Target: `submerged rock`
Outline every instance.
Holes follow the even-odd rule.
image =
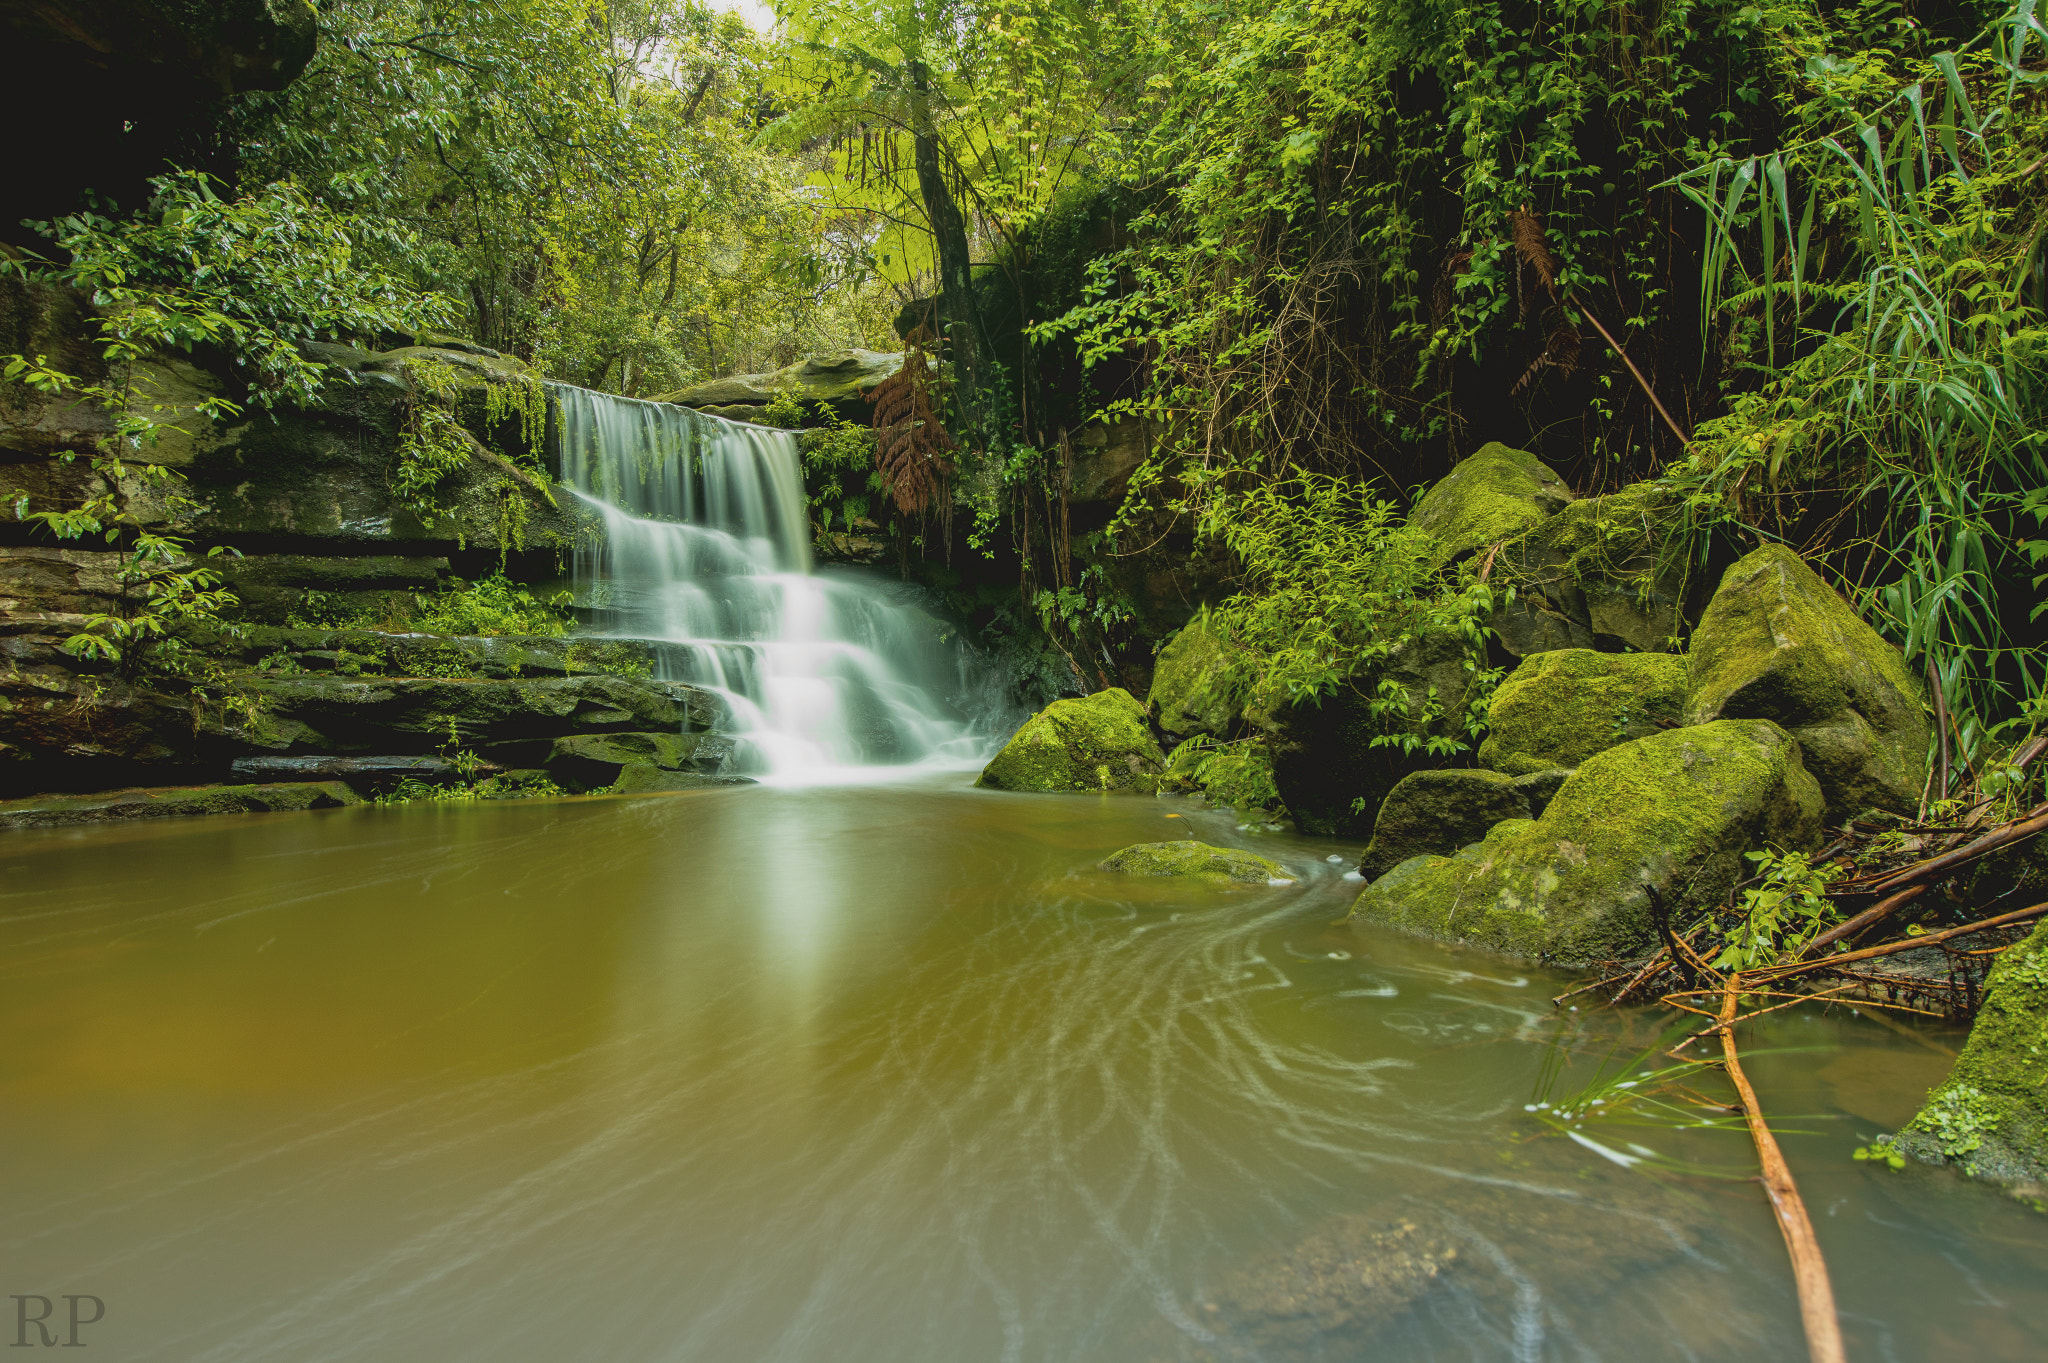
[[[983,771],[976,784],[987,788],[1032,792],[1111,790],[1155,791],[1164,768],[1164,757],[1148,726],[1145,707],[1122,688],[1110,688],[1084,698],[1056,701],[1026,722]]]
[[[1817,786],[1801,765],[1799,745],[1778,724],[1743,719],[1660,733],[1595,754],[1565,781],[1539,820],[1511,819],[1495,825],[1484,840],[1449,857],[1423,856],[1404,861],[1366,888],[1353,907],[1353,919],[1573,965],[1628,957],[1654,944],[1653,898],[1675,914],[1720,901],[1742,873],[1742,853],[1758,847],[1807,848],[1820,836],[1823,803]]]
[[[1472,768],[1413,772],[1397,783],[1382,804],[1375,823],[1372,841],[1359,861],[1359,874],[1370,881],[1410,858],[1425,855],[1446,856],[1482,839],[1494,826],[1507,819],[1528,819],[1534,816],[1527,793],[1509,774]]]
[[[1153,708],[1159,728],[1175,740],[1201,734],[1225,738],[1237,724],[1241,712],[1220,686],[1229,644],[1206,611],[1193,618],[1162,647],[1157,658],[1147,702]]]
[[[1721,719],[1769,719],[1798,737],[1806,766],[1826,797],[1830,818],[1846,818],[1872,807],[1898,811],[1915,809],[1925,783],[1928,728],[1918,684],[1898,650],[1883,639],[1793,551],[1773,544],[1753,552],[1729,568],[1695,632],[1690,653],[1690,686],[1683,720],[1690,725]]]
[[[1295,878],[1281,865],[1249,852],[1218,847],[1192,840],[1138,844],[1120,850],[1099,864],[1101,869],[1143,876],[1169,876],[1262,885],[1279,881],[1291,883]]]
[[[2048,922],[2002,955],[1988,977],[1985,998],[1968,1040],[1947,1081],[1933,1091],[1914,1119],[1888,1143],[1903,1153],[1926,1163],[1953,1165],[1968,1176],[2005,1185],[2017,1195],[2038,1203],[2048,1198]]]
[[[361,798],[340,780],[296,783],[140,788],[84,795],[48,795],[0,803],[0,829],[47,827],[136,819],[224,813],[292,811],[361,804]]]
[[[1459,463],[1416,504],[1409,521],[1434,539],[1445,562],[1524,534],[1572,501],[1572,494],[1560,477],[1532,454],[1493,441]]]
[[[1677,725],[1685,701],[1688,671],[1683,657],[1661,654],[1605,654],[1586,649],[1564,649],[1537,654],[1521,663],[1494,693],[1489,709],[1489,732],[1478,757],[1485,766],[1516,775],[1577,766],[1596,753]]]

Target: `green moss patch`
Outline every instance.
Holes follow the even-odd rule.
[[[1231,700],[1227,682],[1228,642],[1206,611],[1196,616],[1167,642],[1158,655],[1147,702],[1155,711],[1159,728],[1176,739],[1201,734],[1227,738],[1239,718],[1239,707]]]
[[[1422,498],[1410,516],[1410,523],[1432,537],[1445,561],[1523,535],[1571,501],[1571,494],[1561,478],[1533,455],[1493,441],[1459,463]]]
[[[976,784],[990,788],[1023,792],[1098,791],[1156,791],[1165,766],[1165,757],[1150,730],[1145,707],[1122,688],[1110,688],[1085,698],[1056,701],[1024,724],[984,770]]]
[[[1567,649],[1538,654],[1525,660],[1496,690],[1489,709],[1490,734],[1479,752],[1482,765],[1516,775],[1576,766],[1597,753],[1676,725],[1684,704],[1688,666],[1682,657],[1663,654],[1607,654],[1585,649]]]
[[[1122,849],[1100,863],[1101,869],[1133,875],[1186,877],[1215,882],[1250,884],[1292,883],[1295,878],[1283,867],[1270,860],[1242,850],[1222,848],[1191,840],[1140,844]]]

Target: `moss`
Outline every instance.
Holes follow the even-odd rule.
[[[1524,535],[1571,500],[1571,494],[1557,474],[1530,454],[1493,441],[1459,463],[1422,498],[1412,513],[1409,522],[1434,538],[1445,561]]]
[[[1361,859],[1358,871],[1369,880],[1420,854],[1448,855],[1483,838],[1504,819],[1527,819],[1532,811],[1527,798],[1512,777],[1499,772],[1467,769],[1411,772],[1394,786],[1378,811],[1371,842]]]
[[[1741,853],[1757,846],[1809,847],[1820,833],[1822,801],[1788,733],[1769,721],[1726,721],[1695,728],[1662,732],[1595,754],[1565,781],[1538,820],[1505,820],[1482,841],[1449,857],[1411,859],[1368,886],[1353,908],[1353,918],[1572,965],[1629,957],[1653,944],[1652,896],[1676,912],[1720,901],[1742,872]]]
[[[1206,611],[1199,614],[1169,640],[1158,655],[1147,702],[1156,712],[1160,729],[1178,739],[1201,733],[1226,738],[1238,720],[1239,710],[1228,694],[1225,672],[1229,661],[1227,640]]]
[[[1489,709],[1490,735],[1480,749],[1479,761],[1490,768],[1517,775],[1575,766],[1599,752],[1677,724],[1685,700],[1688,669],[1684,658],[1661,654],[1605,654],[1582,648],[1541,653],[1524,661],[1496,690]]]
[[[1969,1176],[2000,1183],[2035,1201],[2048,1194],[2048,923],[2000,957],[1988,980],[1985,1000],[1965,1046],[1948,1080],[1934,1091],[1907,1127],[1890,1141],[1899,1150],[1925,1162],[1952,1164]]]
[[[1692,642],[1685,722],[1697,724],[1723,718],[1765,718],[1780,724],[1800,738],[1807,764],[1827,797],[1831,817],[1849,817],[1869,807],[1906,811],[1917,803],[1925,781],[1928,728],[1918,684],[1899,653],[1868,625],[1791,550],[1771,544],[1732,565],[1704,615]]]
[[[1024,724],[984,770],[976,784],[995,789],[1038,792],[1086,790],[1156,791],[1164,766],[1164,756],[1150,730],[1144,706],[1122,688],[1110,688],[1085,698],[1056,701]]]
[[[280,812],[361,804],[361,800],[346,784],[337,781],[262,784],[145,788],[86,795],[55,795],[0,802],[0,829],[60,826],[131,819],[248,812]]]
[[[1184,877],[1216,882],[1268,884],[1278,881],[1290,883],[1295,879],[1282,865],[1243,850],[1220,848],[1197,841],[1187,840],[1133,845],[1116,852],[1099,864],[1101,869],[1135,875]]]

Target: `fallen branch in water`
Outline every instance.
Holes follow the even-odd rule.
[[[1831,1283],[1806,1208],[1775,1139],[1763,1117],[1754,1092],[1741,1066],[1733,1030],[1743,981],[1740,972],[1732,972],[1724,982],[1719,1020],[1724,1066],[1737,1092],[1762,1168],[1762,1180],[1792,1261],[1811,1363],[1846,1363]]]

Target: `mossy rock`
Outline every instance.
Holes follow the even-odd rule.
[[[1785,730],[1766,720],[1740,720],[1663,732],[1594,754],[1564,783],[1539,820],[1511,819],[1495,825],[1483,841],[1447,857],[1425,856],[1404,861],[1365,889],[1353,908],[1352,918],[1572,966],[1631,957],[1655,945],[1654,904],[1679,916],[1721,901],[1744,872],[1743,852],[1760,847],[1810,849],[1821,835],[1823,803],[1818,788],[1800,764],[1800,746]]]
[[[1056,701],[1026,722],[983,771],[976,784],[988,788],[1027,792],[1062,792],[1090,790],[1155,792],[1164,769],[1164,756],[1149,727],[1145,707],[1122,688],[1110,688],[1084,698]]]
[[[698,408],[765,407],[782,394],[789,393],[806,406],[817,401],[832,404],[846,415],[857,415],[856,408],[865,408],[868,393],[902,369],[902,353],[850,349],[816,354],[771,372],[734,375],[704,381],[687,388],[657,396],[653,400]]]
[[[731,738],[717,733],[629,732],[572,735],[555,739],[545,766],[552,779],[573,792],[611,787],[641,789],[681,789],[695,786],[662,784],[647,772],[684,773],[702,777],[726,779],[734,777],[734,747]]]
[[[1200,613],[1170,639],[1158,654],[1147,702],[1156,715],[1159,728],[1177,740],[1200,734],[1227,738],[1240,719],[1240,709],[1219,689],[1220,676],[1228,659],[1228,641],[1207,612]]]
[[[1183,877],[1215,882],[1265,885],[1280,882],[1292,883],[1295,879],[1282,865],[1244,850],[1222,848],[1192,840],[1139,844],[1122,849],[1100,863],[1100,869],[1134,875]]]
[[[1848,818],[1870,807],[1903,812],[1916,808],[1924,786],[1929,729],[1919,685],[1898,650],[1883,639],[1793,551],[1772,544],[1750,554],[1729,568],[1693,636],[1685,723],[1699,724],[1718,719],[1759,718],[1775,721],[1799,738],[1807,769],[1820,784],[1832,819]]]
[[[1493,441],[1459,463],[1416,504],[1409,521],[1434,539],[1443,562],[1523,535],[1571,502],[1571,494],[1561,478],[1532,454]]]
[[[1478,757],[1482,765],[1514,776],[1577,765],[1599,752],[1677,725],[1685,703],[1688,671],[1685,658],[1662,654],[1607,654],[1585,649],[1566,649],[1540,653],[1523,661],[1496,691],[1489,706],[1489,732]]]
[[[1918,1115],[1888,1143],[1902,1152],[1926,1163],[1953,1165],[1968,1176],[2001,1184],[2038,1206],[2048,1199],[2048,922],[2002,955],[1988,978],[1984,1002],[1949,1079],[1931,1093]]]
[[[1410,772],[1395,785],[1379,808],[1370,844],[1359,862],[1359,873],[1370,881],[1412,857],[1428,855],[1445,856],[1484,838],[1494,826],[1507,819],[1529,819],[1532,814],[1528,798],[1513,777],[1497,771],[1465,769]]]
[[[1644,481],[1602,496],[1575,500],[1502,549],[1495,562],[1494,581],[1515,587],[1516,597],[1497,611],[1492,624],[1506,651],[1523,658],[1563,648],[1597,648],[1607,651],[1676,652],[1704,604],[1710,579],[1695,571],[1680,537],[1679,494],[1666,484]]]
[[[610,788],[614,793],[625,794],[667,793],[755,784],[751,778],[729,775],[715,775],[692,771],[668,769],[650,762],[636,762],[623,765]]]
[[[363,801],[347,784],[337,781],[140,788],[85,795],[50,795],[0,802],[0,829],[50,827],[136,819],[252,812],[280,812],[357,805]]]

